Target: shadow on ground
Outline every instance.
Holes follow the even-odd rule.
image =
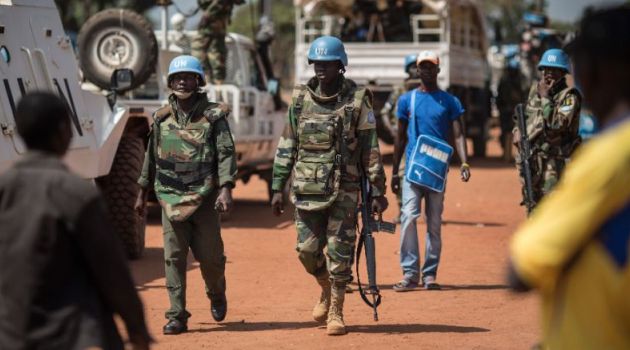
[[[465,326],[430,324],[374,324],[372,325],[351,325],[347,327],[349,332],[362,333],[404,334],[413,333],[464,333],[487,332],[491,330],[478,327]],[[323,327],[323,325],[312,321],[308,322],[243,322],[227,322],[218,324],[214,323],[200,323],[204,328],[198,329],[190,329],[189,333],[203,333],[227,331],[232,332],[265,331],[281,330],[291,330],[309,328]],[[207,326],[212,326],[212,328],[205,328]]]
[[[420,287],[406,292],[425,292],[437,293],[446,291],[457,290],[506,290],[510,288],[506,285],[497,284],[491,285],[456,285],[440,284],[442,290],[426,290]],[[393,289],[394,284],[379,284],[379,288],[382,290],[389,290]],[[354,282],[353,284],[353,291],[358,291],[358,288]]]
[[[349,332],[364,333],[404,334],[417,333],[466,333],[487,332],[491,331],[489,329],[469,326],[444,325],[438,324],[377,324],[373,325],[352,325],[348,327]]]

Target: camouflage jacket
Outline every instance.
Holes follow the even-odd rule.
[[[233,9],[234,5],[239,5],[245,2],[243,0],[198,0],[198,5],[203,11],[203,15],[209,18],[215,19],[216,18],[229,18]]]
[[[539,96],[537,90],[537,83],[533,84],[530,90],[525,112],[527,120],[528,137],[532,145],[533,152],[542,152],[548,156],[569,157],[575,148],[579,145],[581,140],[578,133],[581,96],[575,88],[568,87],[565,83],[561,82],[550,89],[548,98]]]
[[[208,101],[205,94],[199,93],[197,97],[198,101],[188,116],[179,108],[174,95],[169,96],[169,104],[155,112],[153,125],[148,145],[142,172],[138,183],[144,188],[153,187],[161,205],[170,220],[179,221],[186,220],[201,205],[203,200],[218,186],[234,186],[236,171],[235,147],[227,119],[229,112],[227,106]]]
[[[274,163],[272,190],[282,191],[289,177],[293,172],[295,188],[296,176],[296,162],[304,152],[307,144],[316,148],[323,143],[321,139],[311,140],[306,131],[327,128],[334,147],[338,149],[340,178],[339,185],[342,189],[351,191],[360,189],[361,169],[363,169],[371,185],[373,196],[385,195],[385,177],[376,132],[376,123],[372,107],[372,97],[369,90],[359,89],[353,81],[342,78],[339,83],[341,89],[334,96],[324,97],[320,95],[317,78],[312,78],[307,84],[295,87],[284,131],[280,139]],[[332,116],[335,120],[329,127],[324,123],[305,123],[306,116]],[[320,177],[317,169],[314,177]],[[336,127],[343,131],[337,134]]]

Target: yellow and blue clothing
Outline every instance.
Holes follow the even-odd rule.
[[[526,284],[539,290],[542,296],[544,346],[551,349],[630,349],[630,266],[628,262],[628,252],[630,244],[630,115],[618,120],[615,128],[609,126],[576,153],[555,191],[543,200],[530,219],[516,232],[511,245],[511,257],[516,273]]]
[[[397,115],[398,119],[409,123],[407,129],[408,142],[406,148],[406,159],[410,159],[411,154],[416,145],[416,141],[420,135],[426,135],[435,137],[447,141],[450,134],[450,129],[453,121],[459,118],[465,112],[458,98],[442,90],[438,90],[430,92],[423,92],[418,89],[414,89],[404,94],[399,98],[397,106]],[[411,111],[414,111],[414,117],[410,118]],[[414,99],[414,106],[410,105]],[[416,97],[412,97],[414,93]]]

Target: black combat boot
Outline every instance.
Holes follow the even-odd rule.
[[[187,327],[186,323],[184,323],[178,320],[174,319],[175,320],[169,320],[169,321],[163,328],[163,334],[166,335],[176,335],[187,331]]]
[[[218,294],[211,297],[211,312],[212,316],[215,321],[220,322],[224,320],[226,316],[227,310],[227,301],[225,293],[221,293],[223,294]]]

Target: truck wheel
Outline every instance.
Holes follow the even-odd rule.
[[[110,173],[96,180],[103,193],[115,231],[120,237],[130,259],[137,259],[143,254],[145,243],[146,216],[140,217],[133,208],[140,188],[137,182],[143,165],[144,145],[142,138],[131,136],[126,136],[121,139]]]
[[[82,27],[78,35],[78,48],[80,65],[84,75],[88,80],[103,89],[109,89],[111,74],[116,68],[130,68],[134,73],[134,78],[130,90],[144,83],[155,70],[158,54],[157,42],[151,26],[147,20],[138,13],[125,9],[109,9],[97,13],[88,19]]]

